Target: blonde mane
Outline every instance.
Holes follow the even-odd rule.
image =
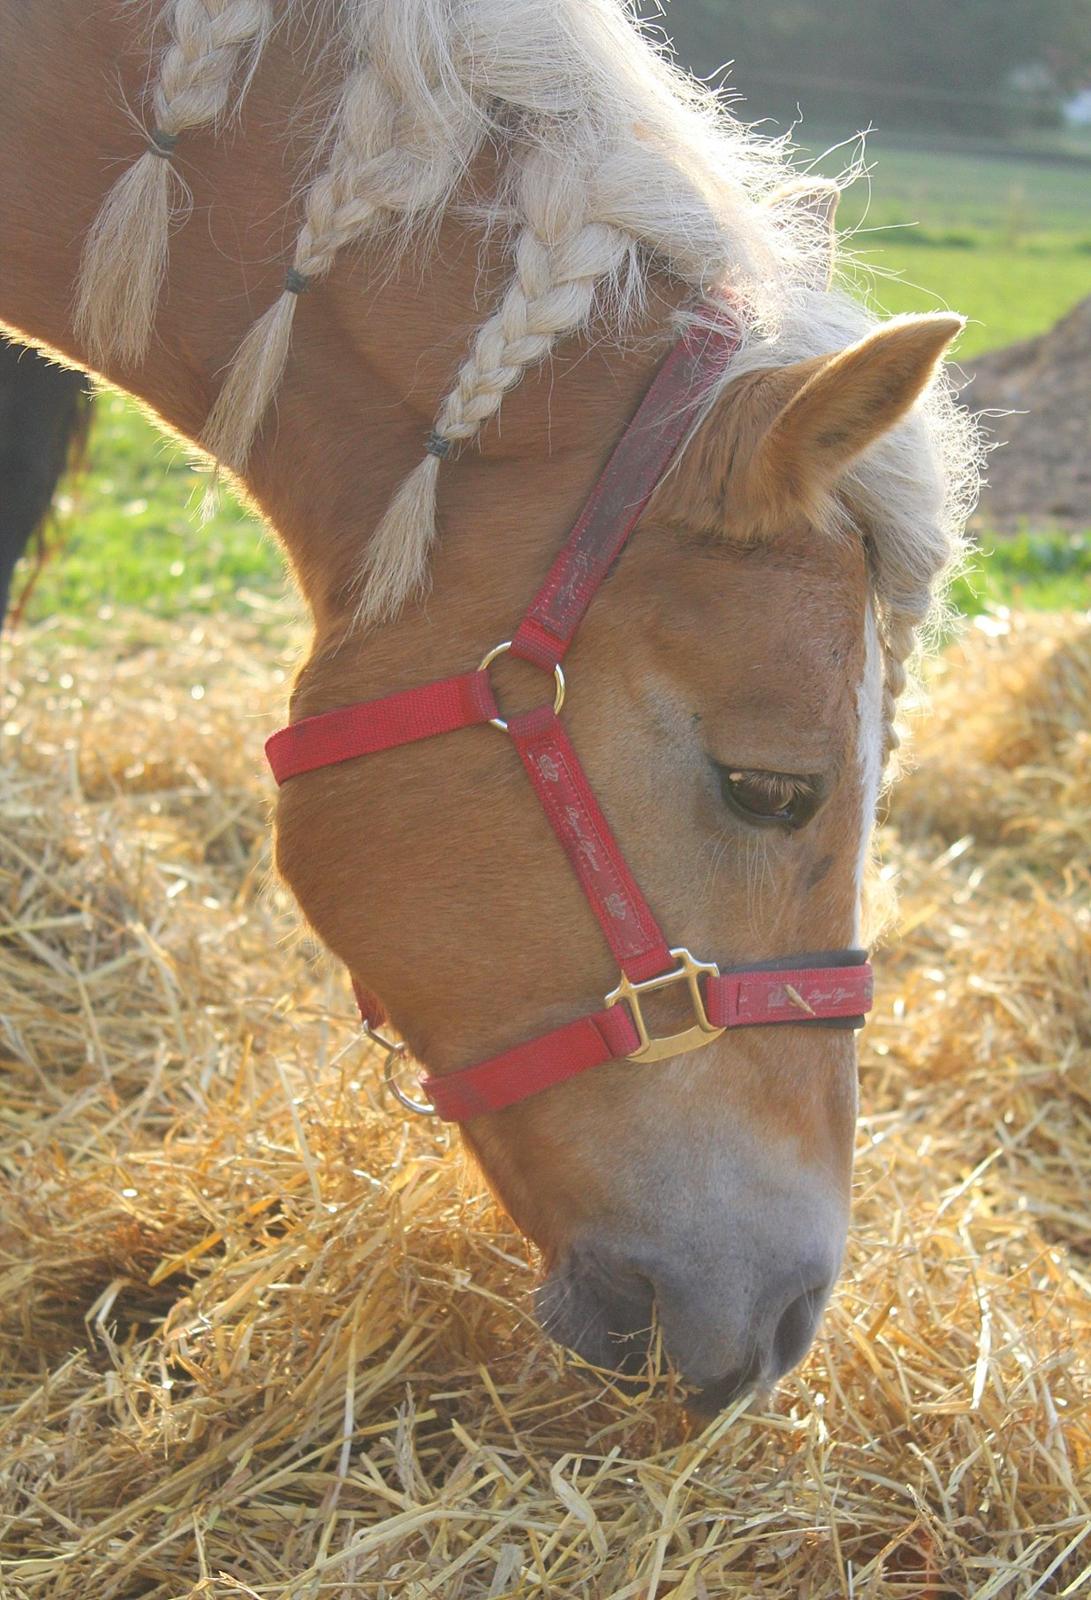
[[[728,285],[750,322],[743,363],[771,365],[849,343],[870,325],[861,309],[815,285],[826,280],[830,243],[822,205],[767,203],[793,174],[783,142],[755,134],[730,115],[719,96],[674,69],[620,0],[331,0],[324,7],[344,62],[344,80],[330,126],[315,133],[315,170],[301,198],[301,222],[281,294],[248,331],[234,357],[203,434],[209,452],[240,473],[285,369],[298,294],[326,277],[342,249],[371,240],[405,249],[455,201],[474,157],[488,144],[497,152],[502,178],[481,225],[504,230],[511,272],[438,410],[420,462],[396,492],[363,557],[360,614],[367,622],[390,616],[427,578],[440,462],[474,441],[527,369],[547,359],[555,344],[605,318],[619,340],[638,316],[653,263],[699,291]],[[150,93],[154,117],[149,149],[112,189],[86,245],[79,288],[78,321],[94,353],[137,362],[147,347],[166,266],[169,228],[184,197],[172,205],[170,154],[180,133],[221,119],[242,98],[276,15],[314,12],[311,0],[173,0],[162,8],[170,37]],[[927,614],[935,582],[958,549],[973,460],[972,441],[941,386],[918,418],[869,454],[856,473],[857,500],[873,541],[893,697],[900,691],[915,629]]]

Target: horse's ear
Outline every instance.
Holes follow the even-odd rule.
[[[689,531],[746,541],[767,536],[795,515],[821,520],[836,482],[856,457],[907,413],[929,382],[945,348],[963,327],[962,319],[949,313],[893,318],[860,342],[832,356],[818,356],[790,366],[754,370],[726,388],[716,401],[674,469],[663,479],[648,509],[651,516]]]
[[[894,318],[859,343],[830,357],[784,369],[768,376],[779,392],[780,403],[738,472],[732,475],[748,512],[766,524],[794,510],[817,514],[823,500],[856,457],[902,419],[928,385],[943,352],[964,326],[963,319],[952,314],[932,314]]]

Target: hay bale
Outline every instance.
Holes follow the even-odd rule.
[[[988,869],[1040,872],[1087,861],[1091,851],[1091,619],[1058,615],[1010,615],[1005,612],[982,615],[970,625],[930,671],[930,712],[920,725],[911,758],[912,765],[893,795],[893,818],[902,837],[952,842],[967,836],[993,850]]]
[[[531,1255],[464,1167],[448,1132],[394,1116],[375,1091],[375,1063],[355,1038],[345,981],[291,935],[292,910],[267,880],[260,738],[282,703],[284,666],[262,626],[215,624],[215,637],[117,618],[110,640],[90,651],[60,625],[28,633],[10,653],[4,720],[19,746],[0,772],[0,1172],[0,1591],[6,1600],[104,1600],[122,1597],[605,1597],[989,1597],[1083,1593],[1091,1572],[1088,1415],[1091,903],[1087,875],[1062,859],[1086,824],[1087,639],[1072,625],[1026,619],[950,658],[938,682],[937,713],[886,838],[886,858],[904,880],[899,932],[883,956],[877,1017],[865,1038],[855,1229],[844,1279],[813,1354],[764,1407],[737,1408],[696,1434],[666,1377],[624,1394],[547,1345],[530,1322]],[[1016,787],[1020,827],[987,830],[991,794]],[[967,755],[982,774],[968,827],[952,766]]]

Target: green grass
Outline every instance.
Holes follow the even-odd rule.
[[[876,278],[869,299],[876,309],[889,313],[953,309],[967,316],[968,324],[957,345],[957,356],[972,372],[973,358],[985,351],[1039,334],[1091,291],[1091,254],[1072,249],[1049,252],[1018,251],[984,242],[971,248],[926,243],[907,245],[871,242],[865,233],[856,240],[863,264],[884,275]]]
[[[210,520],[202,522],[200,512],[207,476],[190,465],[180,444],[164,438],[136,405],[109,391],[96,399],[87,471],[57,498],[55,538],[60,550],[43,569],[26,609],[29,620],[59,612],[94,618],[104,606],[137,607],[159,616],[212,612],[244,602],[248,593],[282,593],[285,586],[284,569],[274,539],[263,532],[262,524],[224,492]]]
[[[844,198],[842,220],[852,225],[866,216],[869,226],[912,223],[931,228],[962,229],[1005,237],[1015,246],[1043,235],[1091,239],[1091,160],[1084,164],[1015,159],[1000,153],[988,155],[902,148],[890,144],[880,135],[867,136],[864,158],[871,175],[856,181]],[[836,173],[846,165],[854,151],[844,146],[819,160],[819,170]],[[804,147],[817,154],[835,143],[837,135],[804,130]]]
[[[872,176],[849,189],[839,221],[856,229],[855,247],[865,269],[863,287],[878,308],[890,312],[951,306],[971,319],[957,354],[970,365],[978,352],[1039,333],[1091,291],[1091,167],[892,148],[874,138],[867,147]],[[26,613],[32,620],[59,611],[93,620],[104,606],[136,607],[165,616],[247,605],[253,595],[281,594],[285,578],[276,545],[228,495],[204,526],[196,515],[204,485],[178,445],[164,441],[133,405],[109,394],[97,402],[88,473],[58,505],[62,553],[43,570]],[[981,539],[985,553],[956,588],[956,601],[966,611],[1003,604],[1038,607],[1087,607],[1091,583],[1087,539],[1031,532],[1014,540]],[[837,136],[808,130],[809,145],[818,152]],[[838,171],[848,159],[844,149],[821,162],[822,170]]]
[[[959,611],[969,616],[1004,606],[1014,609],[1047,610],[1087,610],[1091,605],[1091,533],[1026,532],[1004,540],[983,536],[974,558],[952,587],[951,601]]]
[[[838,221],[854,232],[853,247],[862,267],[861,286],[877,309],[891,313],[948,307],[968,316],[968,326],[958,348],[959,358],[970,361],[978,353],[1041,333],[1083,297],[1091,294],[1091,161],[1083,165],[888,147],[880,137],[866,142],[870,173],[848,188]],[[853,153],[843,147],[818,161],[819,170],[837,174]],[[836,142],[837,135],[810,131],[806,147],[816,154]]]

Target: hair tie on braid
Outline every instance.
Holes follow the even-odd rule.
[[[149,134],[148,153],[167,160],[171,159],[178,143],[179,136],[155,126]]]
[[[445,437],[433,428],[426,437],[425,452],[441,460],[446,459],[452,452],[455,441]]]
[[[307,293],[313,286],[313,280],[293,266],[288,268],[285,274],[283,288],[286,293],[297,295]]]

